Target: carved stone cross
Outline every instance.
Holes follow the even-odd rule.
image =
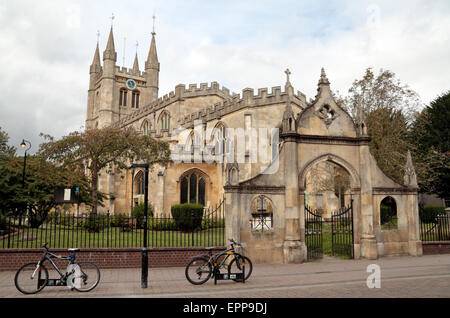
[[[286,69],[285,73],[287,77],[287,82],[289,82],[289,77],[291,73],[289,70],[290,69]]]

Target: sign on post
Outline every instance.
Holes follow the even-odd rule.
[[[80,196],[80,192],[79,187],[73,186],[74,187],[70,187],[58,186],[60,187],[55,187],[54,195],[54,199],[57,204],[72,203],[79,203]]]

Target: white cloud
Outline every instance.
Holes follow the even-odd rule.
[[[157,14],[156,25],[158,55],[161,64],[160,83],[160,95],[165,94],[174,89],[174,85],[216,81],[238,94],[246,87],[254,88],[284,86],[286,67],[292,71],[291,81],[296,89],[306,94],[309,99],[314,97],[321,66],[325,67],[333,89],[345,94],[355,79],[361,77],[367,67],[390,69],[403,82],[419,93],[425,104],[448,89],[450,69],[450,4],[446,1],[338,1],[326,2],[268,1],[260,2],[230,1],[226,2],[166,1],[149,3],[145,1],[73,1],[69,2],[53,1],[22,1],[0,2],[0,64],[1,70],[0,126],[10,134],[12,144],[17,145],[24,138],[31,140],[36,151],[39,141],[38,135],[41,131],[58,137],[81,127],[85,120],[89,67],[94,53],[97,29],[101,32],[100,43],[103,52],[111,21],[107,18],[115,13],[114,30],[118,64],[122,65],[124,36],[126,39],[126,65],[131,66],[136,48],[134,43],[139,42],[138,57],[142,69],[148,52],[153,12]]]

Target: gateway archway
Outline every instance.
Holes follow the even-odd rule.
[[[344,160],[330,154],[327,154],[316,159],[307,164],[300,177],[300,182],[303,186],[304,195],[305,225],[305,243],[307,250],[307,260],[322,258],[324,253],[328,252],[333,255],[341,255],[350,258],[354,258],[353,214],[352,177],[349,171],[341,165],[336,163],[337,160],[347,167],[355,173],[354,169],[347,163]]]

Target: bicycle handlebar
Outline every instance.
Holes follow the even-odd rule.
[[[233,240],[235,239],[228,239],[231,243],[232,245],[236,245],[241,246],[241,244],[235,241]]]

